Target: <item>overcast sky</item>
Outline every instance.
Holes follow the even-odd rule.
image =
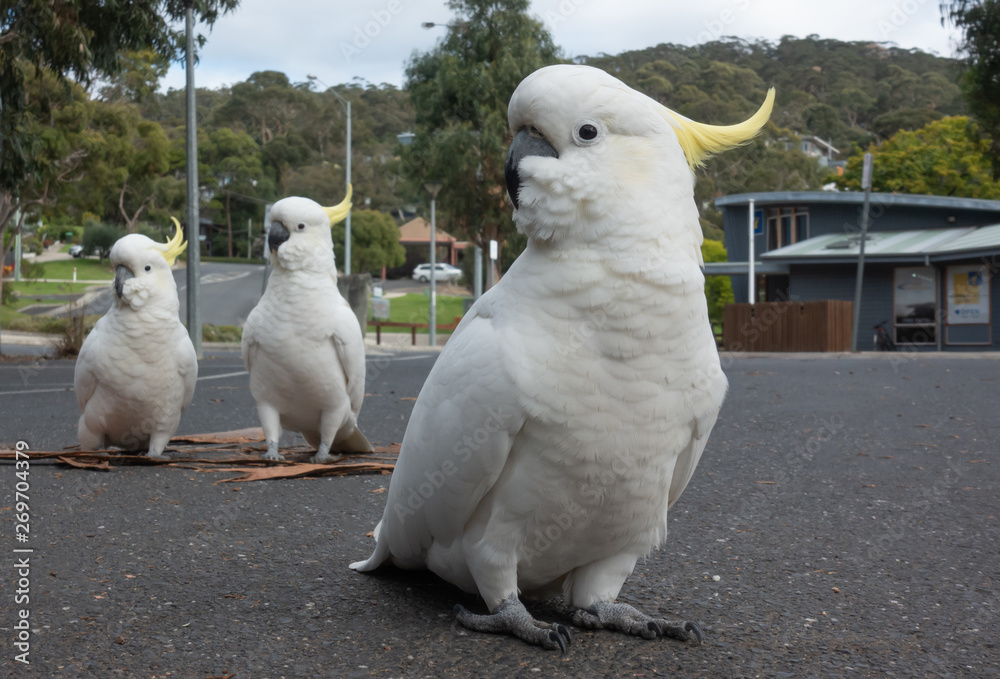
[[[892,42],[903,48],[917,48],[943,56],[953,56],[956,31],[940,26],[939,0],[853,0],[794,2],[790,0],[699,0],[691,2],[656,0],[532,0],[530,13],[543,20],[566,56],[610,54],[668,43],[695,45],[725,36],[776,41],[785,34],[803,38],[811,34],[848,41]],[[284,72],[292,82],[303,82],[309,73],[330,86],[358,78],[373,84],[388,83],[402,87],[404,64],[414,51],[428,51],[444,33],[445,28],[422,29],[421,22],[447,23],[452,17],[443,0],[359,0],[347,3],[324,0],[242,0],[236,11],[217,20],[195,70],[197,86],[215,88],[246,80],[254,71],[273,70]],[[163,89],[184,87],[184,68],[175,64],[161,83]]]

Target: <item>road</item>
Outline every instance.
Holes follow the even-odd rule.
[[[201,264],[200,286],[202,323],[217,325],[242,325],[262,294],[264,267],[259,265],[205,262]],[[177,286],[180,305],[179,314],[182,321],[186,321],[187,309],[187,269],[181,268],[172,271]],[[87,313],[104,315],[110,306],[112,298],[109,281],[106,291],[88,304]]]
[[[264,266],[260,265],[217,263],[206,262],[201,264],[200,286],[201,318],[203,324],[222,325],[242,325],[262,294],[263,286]],[[177,284],[180,303],[180,316],[183,321],[187,319],[187,269],[178,269],[173,272]]]
[[[242,325],[249,314],[260,298],[263,291],[264,265],[204,262],[200,264],[201,315],[203,324],[222,325]],[[421,292],[430,286],[407,279],[379,281],[386,292]],[[179,314],[182,321],[187,321],[187,272],[185,268],[174,269],[173,275],[177,285],[180,304]],[[105,314],[111,303],[111,297],[109,292],[89,305],[87,314]]]
[[[389,476],[364,476],[218,484],[228,473],[126,466],[99,473],[39,462],[31,464],[30,669],[13,662],[16,586],[13,530],[8,528],[0,562],[0,635],[7,635],[0,674],[13,677],[393,677],[416,676],[997,677],[1000,515],[998,511],[1000,360],[956,357],[900,355],[857,358],[738,358],[724,362],[732,387],[707,451],[688,488],[672,512],[668,543],[635,568],[620,598],[651,612],[700,621],[707,637],[701,647],[574,629],[574,642],[565,658],[505,637],[469,633],[456,625],[451,608],[457,603],[482,612],[482,603],[426,573],[405,573],[389,568],[368,576],[348,571],[346,564],[370,553],[369,533],[382,512]],[[35,449],[74,444],[76,410],[70,386],[73,362],[47,361],[32,372],[32,363],[0,363],[1,442],[26,441]],[[400,440],[415,397],[436,355],[415,353],[371,360],[361,426],[378,444]],[[223,353],[204,359],[194,405],[181,420],[183,434],[252,426],[257,422],[238,356]],[[15,468],[0,464],[0,518],[13,525]],[[531,604],[537,617],[569,622],[558,608]]]

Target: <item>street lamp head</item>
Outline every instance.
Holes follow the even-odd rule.
[[[424,188],[428,191],[433,201],[443,186],[443,182],[436,180],[432,180],[424,183]]]
[[[420,25],[425,29],[430,29],[440,25],[433,22],[424,22]]]

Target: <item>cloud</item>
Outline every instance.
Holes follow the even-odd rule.
[[[786,0],[707,0],[685,4],[648,0],[534,0],[530,12],[544,21],[567,56],[611,54],[668,43],[692,45],[727,36],[776,41],[784,35],[804,37],[812,34],[847,41],[891,42],[951,57],[956,31],[941,26],[937,0],[890,0],[886,3],[861,0],[809,4],[808,11]],[[453,16],[441,0],[369,0],[338,4],[336,11],[320,0],[243,0],[235,12],[220,18],[208,37],[195,72],[197,86],[215,88],[246,80],[255,71],[269,70],[284,72],[293,82],[302,82],[311,73],[330,86],[359,79],[375,84],[403,85],[405,64],[414,52],[428,51],[444,34],[444,28],[421,29],[422,22],[447,23]],[[174,65],[162,83],[163,89],[185,87],[184,64]]]

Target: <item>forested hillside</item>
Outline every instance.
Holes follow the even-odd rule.
[[[703,122],[727,124],[741,120],[757,109],[769,85],[777,88],[777,103],[766,133],[747,147],[709,162],[700,172],[697,192],[706,232],[718,238],[721,222],[710,205],[714,196],[749,190],[815,189],[828,180],[827,171],[799,151],[799,135],[814,135],[831,141],[845,159],[850,151],[887,138],[900,129],[915,129],[944,116],[964,113],[954,60],[872,43],[848,43],[811,37],[787,37],[776,43],[727,39],[693,47],[663,45],[612,56],[579,57],[576,61],[599,67],[685,115]],[[203,188],[203,212],[217,227],[210,243],[214,254],[246,255],[247,220],[261,221],[264,202],[296,193],[330,204],[343,198],[346,115],[338,95],[352,102],[354,205],[399,215],[404,211],[426,211],[422,181],[400,162],[398,135],[414,127],[414,110],[408,91],[358,81],[329,88],[317,81],[292,82],[282,73],[267,70],[224,89],[198,91],[199,175]],[[166,225],[169,215],[183,215],[185,151],[184,91],[155,92],[165,65],[151,53],[135,53],[130,68],[99,90],[65,89],[42,72],[29,74],[29,106],[39,130],[46,129],[47,149],[55,163],[60,153],[71,160],[73,172],[57,173],[27,188],[26,197],[36,199],[46,222],[80,224],[89,219],[136,229],[144,223]],[[448,213],[439,214],[447,229]]]

